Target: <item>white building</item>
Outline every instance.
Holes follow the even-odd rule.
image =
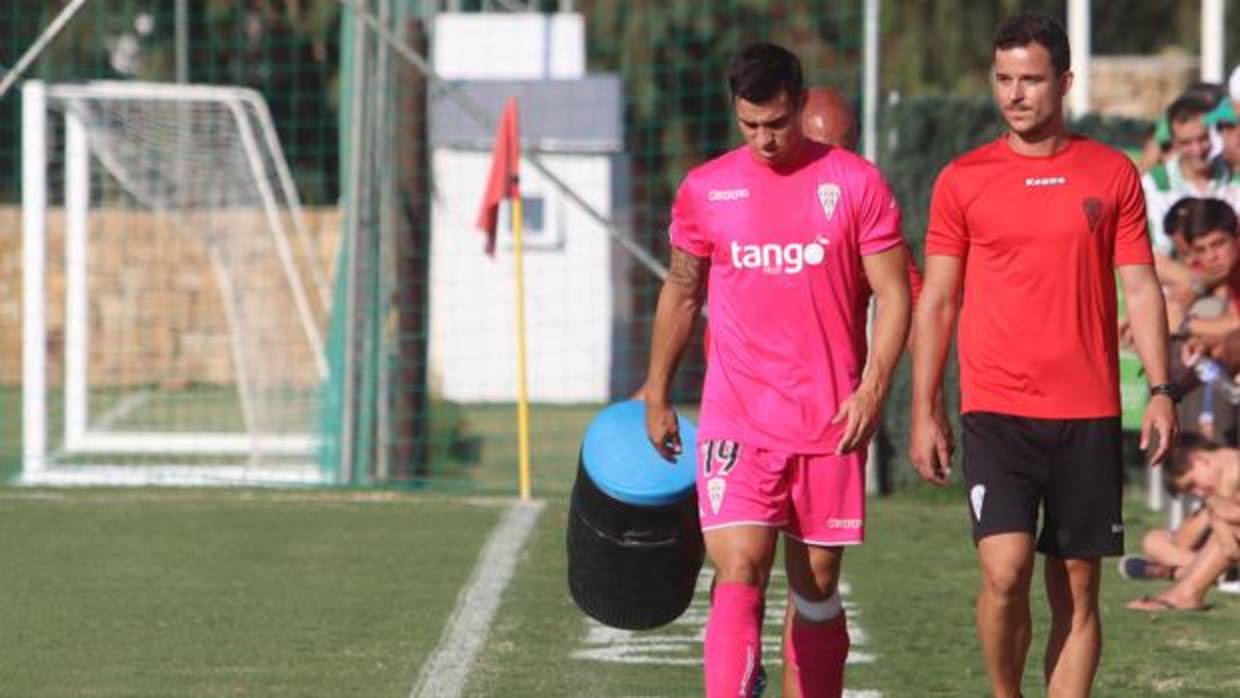
[[[498,115],[506,98],[517,97],[523,154],[536,153],[546,167],[605,218],[622,216],[629,200],[627,163],[623,153],[621,84],[615,75],[571,75],[584,67],[584,37],[578,15],[446,15],[436,29],[436,67],[448,77],[468,76],[456,86],[490,115]],[[448,95],[432,95],[430,131],[434,188],[432,210],[430,371],[433,390],[446,399],[465,402],[505,402],[517,399],[514,261],[508,207],[501,208],[497,251],[493,259],[484,253],[484,237],[474,227],[488,175],[494,134],[475,124]],[[616,386],[618,330],[628,305],[628,259],[609,236],[606,228],[524,160],[520,182],[524,211],[528,397],[535,402],[604,402],[625,386]],[[499,61],[492,72],[503,79],[478,79],[489,73],[475,62]],[[514,22],[541,25],[543,33],[522,25],[519,32],[507,25]],[[473,58],[454,47],[453,41],[474,47]]]

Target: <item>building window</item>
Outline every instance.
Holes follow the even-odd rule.
[[[557,250],[563,247],[564,242],[558,219],[552,210],[546,197],[540,194],[522,195],[523,245],[525,249],[540,250]],[[503,224],[503,246],[507,249],[512,249],[513,243],[512,206],[505,200],[501,213]]]

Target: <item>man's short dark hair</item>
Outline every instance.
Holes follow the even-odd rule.
[[[1181,230],[1185,241],[1190,244],[1210,233],[1221,230],[1234,238],[1237,234],[1237,218],[1235,212],[1229,204],[1223,200],[1211,198],[1196,198],[1189,201],[1184,205]]]
[[[1186,431],[1179,435],[1176,444],[1167,460],[1163,465],[1163,481],[1167,491],[1173,495],[1180,494],[1176,483],[1191,469],[1191,457],[1198,452],[1210,452],[1221,448],[1218,444],[1197,432]]]
[[[1193,97],[1207,103],[1210,109],[1216,107],[1228,94],[1227,87],[1222,84],[1202,81],[1191,83],[1191,84],[1183,90],[1180,96]]]
[[[1168,122],[1172,127],[1176,124],[1185,122],[1203,116],[1209,112],[1212,107],[1206,100],[1194,95],[1181,95],[1168,106],[1166,114]]]
[[[1193,202],[1197,200],[1195,197],[1183,197],[1175,202],[1168,210],[1163,219],[1163,229],[1168,236],[1173,237],[1183,233],[1186,222],[1188,211]]]
[[[992,52],[1027,46],[1032,43],[1036,43],[1044,47],[1050,55],[1052,65],[1057,75],[1062,75],[1070,69],[1071,57],[1069,41],[1063,26],[1053,18],[1040,13],[1022,13],[1010,17],[1001,24],[993,36]]]
[[[746,46],[733,58],[728,77],[731,94],[734,100],[738,98],[757,104],[762,104],[777,98],[781,92],[795,101],[801,96],[803,88],[802,66],[796,55],[781,46],[766,41]]]

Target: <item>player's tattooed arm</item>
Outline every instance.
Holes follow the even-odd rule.
[[[646,401],[646,419],[647,435],[655,449],[665,457],[672,458],[681,451],[678,423],[669,396],[673,376],[692,334],[693,327],[705,298],[709,258],[696,257],[673,247],[667,278],[662,287],[656,308],[647,377],[641,391]]]
[[[671,253],[670,266],[667,279],[668,283],[673,284],[686,290],[696,299],[700,301],[705,296],[707,274],[709,267],[709,259],[704,257],[696,257],[674,247]]]

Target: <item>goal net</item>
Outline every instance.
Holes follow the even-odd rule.
[[[298,199],[265,103],[254,91],[237,88],[138,83],[43,84],[32,80],[23,86],[23,481],[33,483],[177,483],[318,482],[332,479],[317,466],[316,397],[327,372],[322,339],[329,294],[322,260],[304,223]]]

